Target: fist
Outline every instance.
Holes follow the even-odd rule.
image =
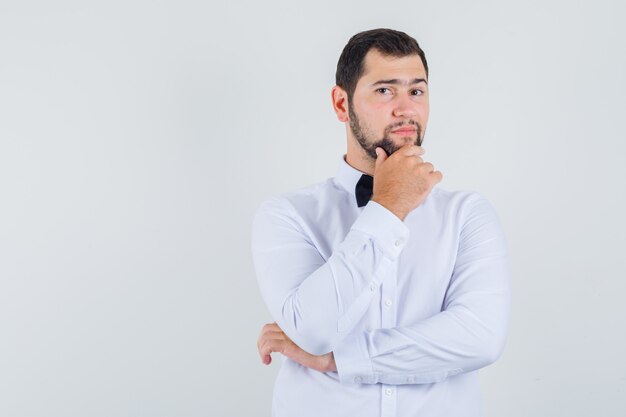
[[[377,157],[375,165],[372,199],[388,209],[403,221],[408,213],[420,205],[426,198],[434,186],[442,180],[442,173],[434,170],[434,166],[428,162],[424,162],[421,157],[424,153],[423,147],[407,144],[388,156],[382,148],[376,148]]]

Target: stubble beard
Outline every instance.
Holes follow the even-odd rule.
[[[376,140],[372,140],[374,134],[366,128],[362,126],[358,117],[354,111],[352,103],[348,102],[348,109],[350,120],[349,125],[353,134],[357,141],[368,156],[375,160],[377,157],[375,149],[380,146],[389,156],[407,143],[397,146],[389,136],[392,130],[396,129],[402,126],[411,125],[416,127],[416,137],[413,144],[417,146],[421,146],[423,139],[421,126],[417,122],[410,120],[405,122],[401,121],[388,126],[384,130],[382,139]]]

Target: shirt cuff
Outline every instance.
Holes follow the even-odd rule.
[[[334,358],[340,383],[345,384],[373,384],[377,383],[370,358],[366,348],[364,339],[365,335],[363,332],[356,332],[346,336],[333,351]]]
[[[377,245],[386,256],[392,259],[396,259],[406,245],[410,234],[409,229],[398,217],[389,210],[377,202],[370,200],[363,210],[361,214],[353,224],[351,229],[360,231],[373,237]]]

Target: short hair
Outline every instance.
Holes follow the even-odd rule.
[[[371,49],[375,49],[385,56],[399,57],[403,57],[416,54],[420,57],[426,72],[426,76],[428,79],[428,67],[425,55],[423,51],[415,39],[403,32],[390,29],[381,28],[361,32],[352,36],[344,48],[339,58],[336,73],[336,85],[344,89],[347,93],[350,100],[356,88],[357,83],[364,71],[364,67],[363,63],[366,55]]]

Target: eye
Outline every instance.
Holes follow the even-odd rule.
[[[411,91],[411,94],[415,96],[420,96],[424,94],[425,93],[421,90],[417,89]]]
[[[376,88],[376,92],[380,93],[384,95],[390,94],[391,92],[390,88],[382,87],[377,89]]]

